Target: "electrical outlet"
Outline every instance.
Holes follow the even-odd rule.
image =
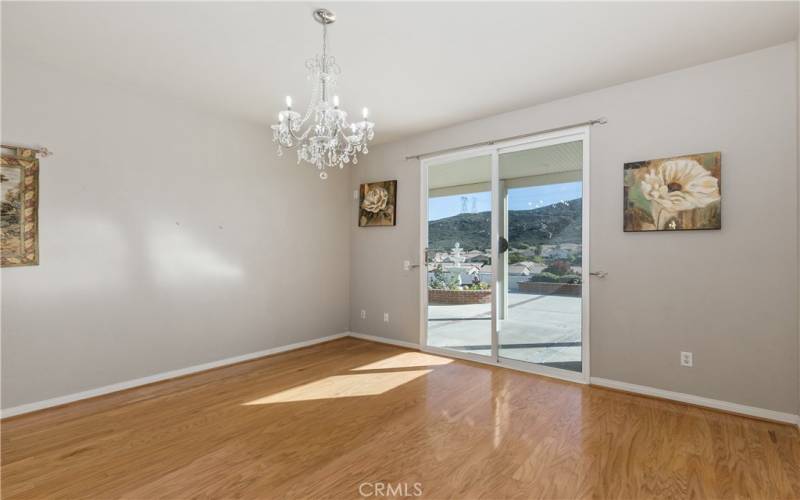
[[[405,271],[409,271],[410,269],[410,261],[408,260],[404,260],[403,263],[403,270]]]
[[[385,312],[384,315],[384,322],[389,322],[389,314]]]
[[[366,310],[361,310],[360,316],[362,320],[365,319],[366,319]]]
[[[358,190],[354,190],[353,195],[354,200],[358,200],[359,198],[359,194]]]
[[[685,367],[692,367],[693,365],[693,356],[692,352],[681,352],[681,365]]]

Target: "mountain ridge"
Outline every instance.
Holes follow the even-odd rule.
[[[530,210],[509,210],[509,240],[512,247],[517,248],[524,246],[532,247],[537,245],[570,243],[581,243],[582,233],[582,197]],[[465,213],[429,222],[428,235],[430,250],[448,251],[457,242],[466,250],[485,250],[491,247],[491,212],[487,212]]]

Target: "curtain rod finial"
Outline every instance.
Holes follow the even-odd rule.
[[[2,148],[10,150],[16,150],[20,149],[33,151],[36,155],[40,155],[43,157],[53,156],[53,152],[45,147],[31,146],[27,146],[16,144],[1,144]]]

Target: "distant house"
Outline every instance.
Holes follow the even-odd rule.
[[[569,257],[569,252],[563,249],[556,246],[551,245],[547,245],[542,247],[541,255],[546,258],[555,259],[563,259]]]
[[[448,260],[449,258],[449,253],[447,252],[436,252],[433,258],[434,263],[435,262],[444,262]]]
[[[487,263],[491,260],[489,256],[488,255],[481,252],[476,255],[468,258],[466,262],[471,263]]]
[[[565,250],[571,254],[573,255],[578,253],[582,251],[582,246],[581,244],[573,243],[564,243],[560,245],[561,249]]]
[[[524,275],[526,276],[531,274],[531,270],[529,266],[522,263],[517,263],[509,265],[508,272],[511,275]]]
[[[565,243],[557,245],[543,245],[541,251],[542,257],[553,259],[566,259],[581,252],[582,248],[582,245],[573,243]]]

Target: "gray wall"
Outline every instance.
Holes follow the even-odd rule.
[[[440,130],[397,143],[374,147],[365,161],[352,171],[351,190],[363,182],[398,178],[398,225],[394,228],[355,228],[357,203],[351,203],[351,331],[414,343],[419,342],[419,275],[401,270],[403,259],[419,262],[419,164],[402,159],[405,155],[554,127],[606,115],[609,124],[591,129],[591,268],[609,271],[608,278],[591,282],[591,375],[784,412],[798,413],[798,262],[797,63],[795,42],[748,54]],[[655,234],[622,232],[622,166],[624,162],[706,151],[722,151],[723,230]],[[680,367],[679,351],[694,352],[694,368]],[[390,313],[390,323],[382,322],[383,311]],[[367,320],[360,319],[360,309],[367,309]]]
[[[314,169],[276,158],[269,128],[206,114],[130,89],[57,71],[22,59],[7,50],[3,54],[2,91],[2,141],[43,144],[56,153],[41,162],[40,266],[2,269],[2,408],[6,408],[176,369],[346,331],[348,327],[349,287],[349,179],[338,171],[323,183]]]

